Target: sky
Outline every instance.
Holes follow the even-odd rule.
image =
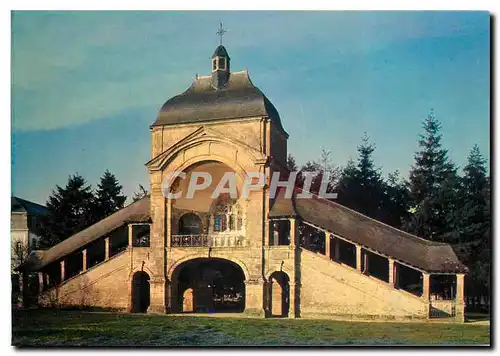
[[[384,176],[398,169],[406,177],[418,147],[417,139],[422,130],[422,122],[431,110],[442,124],[443,146],[449,150],[450,159],[462,170],[471,147],[476,143],[490,164],[490,15],[486,12],[345,12],[340,11],[302,12],[231,12],[227,11],[193,12],[158,11],[154,12],[14,12],[12,16],[11,89],[11,113],[12,195],[44,204],[56,185],[64,186],[70,174],[80,173],[94,188],[107,168],[118,177],[126,195],[131,197],[139,184],[149,186],[145,163],[151,158],[149,129],[164,102],[187,89],[197,75],[210,74],[210,58],[219,41],[216,31],[221,20],[227,31],[222,41],[230,54],[232,71],[248,69],[253,83],[262,90],[278,109],[285,130],[289,133],[288,150],[300,164],[319,158],[321,148],[330,150],[331,163],[340,167],[358,156],[356,150],[365,132],[376,146],[374,159]]]

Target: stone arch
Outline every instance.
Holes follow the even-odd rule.
[[[143,271],[137,271],[132,275],[131,296],[131,312],[136,313],[146,313],[150,305],[150,278],[149,274]]]
[[[272,317],[286,317],[289,315],[290,303],[290,278],[285,272],[281,271],[274,271],[269,277],[270,288],[269,289],[269,301],[270,305],[269,310]]]
[[[202,258],[207,258],[206,253],[204,252],[200,252],[198,253],[190,254],[180,259],[176,260],[174,264],[171,265],[168,269],[168,280],[172,281],[172,278],[175,271],[179,266],[191,260]],[[210,257],[215,258],[224,259],[232,262],[239,266],[243,272],[246,281],[250,280],[250,274],[246,265],[243,261],[232,256],[224,256],[217,255]]]
[[[246,292],[246,288],[245,281],[247,280],[244,269],[237,263],[228,258],[220,257],[209,257],[203,256],[186,259],[179,263],[177,263],[170,274],[171,288],[171,300],[170,304],[173,312],[209,312],[209,313],[226,311],[239,312],[243,312],[245,308]]]

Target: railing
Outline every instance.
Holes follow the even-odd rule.
[[[234,234],[209,235],[207,234],[200,234],[198,235],[172,235],[171,246],[174,247],[245,247],[245,239],[243,236]]]

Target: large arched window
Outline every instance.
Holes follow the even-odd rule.
[[[202,224],[201,220],[199,216],[193,213],[188,213],[181,216],[179,223],[179,233],[182,235],[197,235],[201,234],[202,230]]]
[[[213,210],[214,222],[213,231],[216,232],[237,231],[241,231],[243,227],[243,223],[242,210],[239,204],[235,201],[220,201],[215,207],[214,212]]]

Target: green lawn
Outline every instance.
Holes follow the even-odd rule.
[[[261,345],[266,346],[292,345],[296,346],[305,345],[410,345],[485,345],[490,343],[489,325],[429,323],[357,322],[319,320],[287,319],[217,318],[212,317],[151,315],[53,310],[33,310],[13,312],[12,344],[16,346],[96,346],[100,347],[113,346],[217,346]]]

